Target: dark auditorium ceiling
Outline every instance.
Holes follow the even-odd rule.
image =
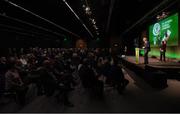
[[[92,33],[95,38],[99,37],[103,37],[106,35],[119,35],[122,33],[143,16],[149,11],[159,4],[163,0],[66,0],[67,2],[81,19]],[[89,34],[79,21],[65,4],[62,0],[8,0],[14,3],[47,19],[65,28],[83,38],[91,39],[91,36]],[[25,21],[45,28],[55,32],[60,33],[67,35],[67,33],[52,25],[18,8],[6,2],[1,1],[0,8],[1,13],[5,13],[5,15]],[[3,19],[2,15],[0,18],[1,19],[0,24],[5,24],[11,26],[19,27],[26,30],[30,30],[44,34],[44,31],[38,30],[28,26],[14,22],[11,20]],[[87,19],[89,19],[82,6],[87,2],[92,11],[92,15],[96,22],[97,27],[99,28],[97,32],[93,27],[91,22]],[[110,22],[108,27],[108,17],[111,15]],[[110,10],[112,7],[112,12],[110,15]],[[97,35],[97,33],[98,32],[101,34]],[[51,35],[53,34],[47,33]]]

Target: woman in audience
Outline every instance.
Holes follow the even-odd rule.
[[[28,89],[27,86],[25,86],[21,78],[17,69],[16,69],[14,64],[12,63],[8,65],[8,70],[5,75],[6,81],[6,90],[11,92],[15,92],[17,94],[17,98],[20,104],[23,105],[25,104],[25,98],[27,90]]]

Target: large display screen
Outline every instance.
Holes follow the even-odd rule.
[[[178,44],[178,13],[175,14],[164,19],[154,24],[149,27],[149,39],[151,46],[152,47],[156,47],[160,46],[162,41],[165,40],[167,41],[167,46],[177,46]]]

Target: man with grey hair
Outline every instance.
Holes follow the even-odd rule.
[[[143,37],[144,47],[143,46],[144,52],[144,64],[148,64],[148,54],[150,50],[150,44],[147,38],[148,37]]]

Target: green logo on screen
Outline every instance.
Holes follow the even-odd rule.
[[[153,31],[154,36],[158,36],[160,32],[161,27],[159,23],[155,23],[157,24],[154,24]]]

